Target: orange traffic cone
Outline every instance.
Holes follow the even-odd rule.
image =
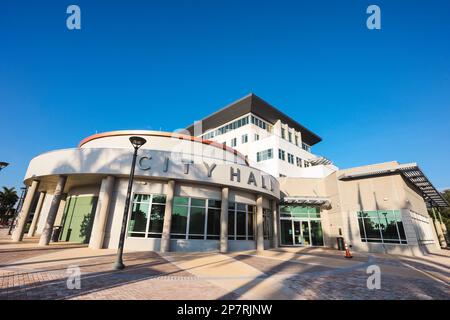
[[[345,244],[345,258],[351,258],[353,257],[350,252],[349,248],[347,244]]]

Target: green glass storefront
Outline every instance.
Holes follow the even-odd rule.
[[[320,208],[313,206],[291,205],[280,205],[280,235],[281,245],[292,246],[324,246],[320,212]]]

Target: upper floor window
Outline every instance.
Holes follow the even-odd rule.
[[[241,140],[242,144],[249,142],[248,141],[248,134],[244,134],[243,136],[242,134],[242,139]]]
[[[302,159],[298,157],[296,157],[296,164],[298,167],[302,167]]]
[[[278,150],[279,159],[284,160],[285,160],[285,151],[281,149]]]
[[[258,134],[254,134],[254,141],[258,141],[259,139],[259,135]]]
[[[302,143],[302,148],[306,151],[310,152],[310,146],[307,144],[303,142]]]
[[[294,164],[294,156],[292,154],[288,153],[288,163],[293,164]]]
[[[274,158],[273,157],[273,149],[269,149],[265,150],[262,151],[258,152],[257,153],[257,162],[258,162],[266,160]]]
[[[207,133],[202,136],[203,139],[210,139],[236,129],[248,124],[249,122],[249,116],[245,116],[245,117],[239,119],[220,127],[215,130],[212,131]]]
[[[295,145],[298,146],[299,146],[299,140],[297,135],[295,135]]]
[[[288,132],[288,141],[292,143],[292,133],[290,132]]]
[[[232,138],[234,139],[231,139],[231,147],[236,147],[237,143],[237,139],[236,138]]]
[[[307,161],[305,159],[304,163],[304,167],[309,167],[312,165]]]
[[[285,129],[283,128],[281,128],[281,136],[284,140],[286,138],[285,131]]]

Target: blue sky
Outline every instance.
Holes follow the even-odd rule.
[[[3,0],[0,5],[0,161],[11,162],[10,166],[0,172],[0,186],[20,186],[30,158],[49,150],[74,147],[85,137],[98,132],[122,129],[151,129],[171,131],[183,127],[252,91],[321,136],[324,140],[312,150],[331,159],[341,168],[394,160],[401,162],[417,162],[438,188],[450,187],[450,124],[450,1],[371,1],[359,0],[325,1],[207,0],[165,1],[39,1]],[[82,30],[70,31],[66,28],[66,7],[71,4],[80,5],[82,14]],[[372,3],[381,7],[382,29],[374,32],[366,28],[366,9]]]

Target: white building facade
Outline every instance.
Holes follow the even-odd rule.
[[[314,145],[320,142],[321,138],[255,95],[250,94],[188,127],[184,133],[169,133],[153,131],[118,131],[94,135],[82,140],[77,148],[58,150],[42,154],[32,159],[24,179],[28,191],[13,234],[13,240],[21,241],[28,227],[27,236],[40,236],[40,245],[48,245],[50,241],[66,241],[89,244],[90,248],[117,248],[124,211],[128,179],[132,157],[131,136],[139,136],[147,140],[138,155],[130,209],[127,214],[126,249],[144,251],[217,251],[262,250],[284,246],[322,246],[341,249],[344,242],[361,251],[398,253],[415,255],[445,247],[447,233],[438,209],[448,205],[425,176],[417,165],[391,162],[343,170],[339,170],[329,159],[314,154]],[[31,226],[26,224],[32,214]]]

